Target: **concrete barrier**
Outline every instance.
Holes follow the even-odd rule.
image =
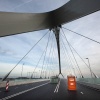
[[[24,84],[33,83],[42,81],[46,81],[50,79],[39,79],[35,80],[31,79],[27,79],[25,80],[19,80],[9,81],[9,86],[12,86]],[[4,82],[0,82],[0,88],[3,87],[7,86],[6,85],[6,81],[2,81]]]
[[[100,78],[78,78],[77,81],[77,83],[90,87],[94,89],[100,90]]]

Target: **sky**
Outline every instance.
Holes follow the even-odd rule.
[[[19,61],[35,44],[48,30],[42,30],[40,31],[30,32],[17,35],[9,36],[4,37],[0,38],[0,77],[2,77],[10,71]],[[43,59],[45,59],[44,66],[44,74],[47,66],[48,64],[47,72],[49,75],[49,69],[51,75],[56,74],[54,75],[58,74],[59,69],[58,64],[58,59],[56,43],[54,35],[52,31],[47,33],[47,34],[34,48],[17,66],[12,72],[9,77],[20,77],[22,69],[22,65],[23,67],[23,76],[28,76],[29,78],[29,72],[32,73],[39,60],[39,59],[46,47],[48,40],[49,39],[49,41],[47,50],[46,57],[43,56],[41,59],[37,69],[36,68],[37,78],[40,74],[43,63]],[[68,0],[0,0],[0,11],[13,12],[36,13],[43,12],[47,12],[56,9],[65,4]],[[96,75],[100,76],[100,44],[98,44],[83,37],[79,36],[74,33],[70,32],[65,29],[63,29],[64,32],[67,38],[70,43],[81,56],[88,65],[88,61],[84,58],[89,58],[91,68]],[[74,31],[91,38],[100,42],[100,11],[94,13],[84,17],[68,23],[62,26],[64,27]],[[62,73],[63,73],[65,77],[72,72],[73,75],[74,73],[72,66],[75,70],[75,74],[79,76],[79,74],[78,70],[67,43],[65,39],[61,36],[60,40],[61,48],[61,55]],[[74,51],[73,51],[76,58],[81,71],[84,77],[90,77],[90,71]],[[62,41],[63,41],[67,49],[69,54],[73,60],[73,67],[71,64],[66,54],[67,54],[64,48]],[[52,50],[53,54],[49,54],[51,46],[52,46],[51,52]],[[50,55],[51,57],[49,61],[49,59]],[[50,39],[49,37],[49,33],[50,35]],[[63,34],[62,32],[60,33]]]

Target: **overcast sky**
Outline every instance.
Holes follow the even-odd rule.
[[[18,35],[4,37],[0,38],[0,76],[3,76],[13,68],[16,64],[29,50],[48,30],[41,30],[43,31],[38,31],[26,33]],[[0,0],[0,11],[15,12],[25,12],[32,13],[41,12],[45,12],[50,11],[56,9],[66,3],[69,0]],[[68,40],[76,50],[82,57],[88,65],[87,59],[84,58],[89,58],[91,67],[95,74],[98,74],[96,75],[100,76],[100,44],[98,44],[83,37],[79,36],[74,33],[68,31],[64,29],[63,30],[65,34],[68,39]],[[74,31],[91,38],[96,40],[100,42],[100,11],[99,11],[92,14],[74,21],[66,24],[62,27],[65,27],[69,29]],[[27,75],[27,72],[31,72],[33,71],[35,66],[36,66],[39,59],[42,54],[42,53],[46,47],[49,35],[49,32],[38,44],[21,62],[14,70],[11,74],[11,76],[15,76],[18,74],[19,77],[20,75],[23,62],[25,64],[23,67],[23,74],[24,76]],[[54,35],[51,31],[50,36],[51,37],[48,46],[46,58],[44,65],[46,65],[46,66],[43,67],[46,68],[48,60],[50,55],[49,54],[49,50],[50,52],[51,44],[54,49],[51,50],[53,50],[55,54],[52,54],[52,59],[50,59],[50,64],[53,62],[54,65],[48,68],[49,70],[52,69],[57,75],[58,71],[58,60],[57,55],[56,42],[54,36]],[[62,43],[62,39],[63,40],[67,48],[69,53],[71,56],[72,58],[72,55],[69,48],[67,43],[64,39],[63,37],[60,38],[61,42],[61,55],[62,71],[64,75],[69,74],[70,74],[70,71],[69,66],[72,67],[67,56],[65,60],[65,53],[63,49],[64,47]],[[85,77],[90,76],[90,74],[89,70],[86,66],[81,60],[74,52],[76,58],[82,72],[82,73]],[[44,57],[43,56],[38,66],[37,70],[38,76],[41,69],[43,62]],[[76,74],[78,75],[77,67],[76,64],[73,64],[75,69]],[[72,69],[71,67],[71,71],[73,71]],[[62,30],[61,33],[62,35]],[[53,40],[53,44],[52,42]]]

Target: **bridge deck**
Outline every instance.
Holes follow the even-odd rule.
[[[68,91],[67,88],[66,80],[65,79],[61,79],[61,80],[58,87],[60,88],[56,91],[56,89],[55,91],[57,84],[53,84],[47,83],[50,81],[41,82],[33,83],[25,85],[13,86],[9,88],[10,91],[6,93],[5,91],[4,93],[4,88],[0,88],[0,100],[3,100],[3,98],[5,98],[4,100],[8,100],[6,99],[15,100],[100,100],[100,92],[91,89],[79,84],[77,84],[77,91]],[[46,83],[48,84],[45,84]],[[29,90],[30,89],[32,90]],[[22,92],[23,91],[25,92]]]

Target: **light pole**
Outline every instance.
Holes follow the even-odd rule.
[[[24,63],[23,62],[21,74],[21,78],[22,78],[23,68]]]
[[[28,77],[28,71],[27,73],[27,79]]]
[[[46,70],[45,72],[45,80],[46,78]]]
[[[90,65],[89,58],[85,58],[88,59],[89,69],[90,69],[91,77],[92,79],[92,71]]]
[[[40,78],[40,69],[38,73],[38,78]]]
[[[77,78],[74,67],[73,68],[74,74],[76,78]]]
[[[42,77],[42,70],[40,73],[40,80]]]

